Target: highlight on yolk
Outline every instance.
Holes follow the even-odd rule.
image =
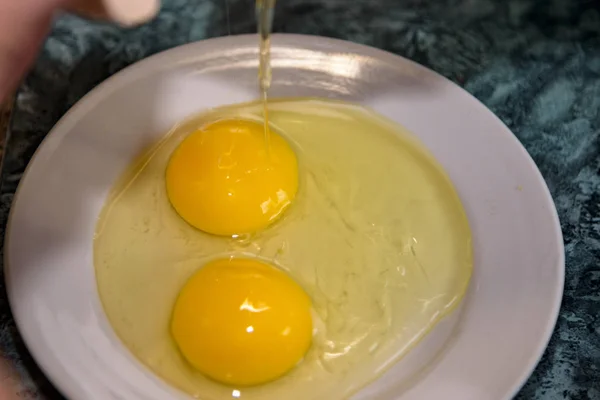
[[[311,301],[302,288],[285,273],[272,266],[253,259],[241,258],[218,259],[208,263],[194,274],[183,287],[176,301],[171,322],[171,333],[184,358],[195,368],[210,378],[225,384],[247,386],[269,382],[283,375],[300,362],[310,346],[312,337]]]
[[[278,218],[294,199],[298,186],[298,169],[296,155],[285,139],[274,132],[270,132],[268,152],[266,145],[264,127],[262,123],[240,119],[219,120],[194,132],[184,139],[173,153],[167,167],[166,176],[167,193],[171,203],[179,215],[192,226],[209,233],[219,235],[230,235],[250,233],[263,229]]]

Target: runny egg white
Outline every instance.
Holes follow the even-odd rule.
[[[106,314],[116,333],[135,356],[161,378],[194,397],[207,400],[240,397],[247,399],[345,399],[372,381],[407,352],[459,303],[467,288],[472,269],[471,237],[467,218],[451,182],[441,168],[410,134],[370,111],[354,105],[315,99],[294,99],[269,102],[270,144],[265,148],[261,103],[245,104],[216,109],[179,125],[136,160],[115,185],[98,220],[94,251],[98,289]]]

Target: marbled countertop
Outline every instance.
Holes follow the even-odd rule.
[[[10,99],[4,102],[5,103],[0,103],[0,154],[2,154],[6,133],[8,129],[9,121],[12,108],[13,101],[11,97]],[[0,159],[1,161],[1,156]]]
[[[533,375],[519,395],[519,399],[600,399],[600,0],[280,0],[274,30],[281,32],[307,33],[341,38],[374,46],[408,57],[441,73],[475,95],[507,124],[535,159],[550,188],[561,219],[567,258],[567,274],[562,310],[551,343]],[[33,70],[17,95],[6,149],[0,196],[0,226],[4,227],[13,194],[26,164],[41,140],[66,110],[98,83],[124,67],[151,54],[183,43],[221,35],[251,32],[255,30],[252,0],[165,0],[162,12],[154,22],[135,29],[121,29],[108,24],[91,23],[72,16],[59,18]],[[23,399],[61,399],[36,367],[21,341],[9,311],[4,288],[0,282],[0,350],[18,370],[23,382],[21,393]]]

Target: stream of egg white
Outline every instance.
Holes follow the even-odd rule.
[[[268,155],[270,151],[270,137],[269,128],[268,105],[268,92],[271,84],[272,76],[270,55],[272,27],[274,15],[275,4],[276,0],[256,0],[256,16],[258,28],[259,40],[259,74],[258,78],[260,94],[263,107],[263,119],[264,127],[265,147]]]
[[[259,387],[240,389],[245,399],[342,399],[373,380],[426,334],[436,322],[456,306],[466,290],[472,267],[470,233],[467,219],[458,198],[445,174],[414,140],[396,126],[359,107],[328,101],[302,99],[270,102],[272,128],[286,136],[298,154],[301,184],[296,200],[282,220],[258,235],[237,240],[214,237],[191,228],[172,210],[165,192],[164,172],[171,153],[185,135],[197,127],[223,117],[261,119],[261,102],[215,110],[181,125],[131,167],[114,188],[99,219],[94,254],[99,292],[107,315],[117,334],[136,356],[160,376],[186,392],[208,400],[230,397],[232,389],[215,383],[192,370],[178,353],[167,330],[174,300],[188,277],[209,259],[230,254],[256,256],[279,266],[304,287],[314,303],[316,334],[305,360],[291,373],[274,382]]]

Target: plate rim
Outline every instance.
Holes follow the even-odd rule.
[[[55,134],[88,110],[95,107],[94,101],[111,88],[115,88],[130,75],[135,75],[136,71],[146,69],[153,71],[161,70],[162,67],[154,65],[158,60],[171,58],[175,53],[194,48],[198,50],[210,43],[222,42],[226,43],[253,37],[259,39],[256,34],[242,34],[208,38],[193,42],[182,44],[153,54],[129,65],[108,77],[90,90],[66,111],[44,137],[29,160],[16,188],[8,213],[4,235],[3,248],[4,278],[9,306],[19,334],[36,364],[55,388],[69,398],[79,391],[70,383],[66,383],[53,370],[52,366],[30,350],[36,346],[29,346],[36,340],[25,328],[27,324],[15,309],[17,298],[9,281],[13,271],[8,260],[9,248],[14,212],[23,185],[41,153],[49,150],[52,141],[56,141]],[[356,52],[369,53],[375,57],[409,64],[416,69],[433,75],[467,95],[472,103],[480,108],[502,126],[505,134],[509,136],[531,166],[544,191],[544,199],[548,202],[552,217],[555,239],[559,243],[556,264],[557,280],[550,315],[544,328],[544,335],[540,339],[527,364],[522,366],[519,381],[512,384],[512,388],[507,390],[508,399],[515,397],[528,381],[544,355],[555,330],[559,318],[564,290],[566,268],[564,242],[560,220],[553,197],[543,176],[537,165],[525,147],[503,121],[484,104],[467,90],[436,71],[403,56],[386,50],[347,40],[316,35],[281,33],[275,33],[273,47],[289,45],[293,43],[305,43],[316,40],[334,49],[342,47],[348,53]],[[59,140],[54,146],[61,145]],[[19,92],[14,100],[18,100]],[[256,52],[258,53],[258,39]]]

